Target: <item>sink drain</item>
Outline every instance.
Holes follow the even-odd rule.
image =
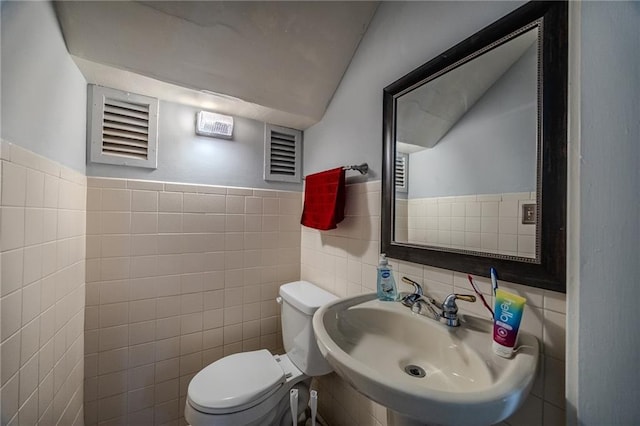
[[[415,365],[406,365],[408,366],[404,367],[404,371],[409,375],[413,377],[417,377],[421,378],[426,376],[426,372],[425,371],[422,367]]]

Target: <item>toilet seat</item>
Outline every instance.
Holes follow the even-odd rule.
[[[268,398],[280,388],[285,383],[287,378],[279,357],[274,357],[268,350],[261,350],[234,354],[223,358],[211,364],[199,372],[190,382],[188,390],[188,399],[193,408],[203,413],[212,414],[226,414],[244,410],[258,404]]]

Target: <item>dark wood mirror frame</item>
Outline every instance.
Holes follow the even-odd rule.
[[[488,277],[490,267],[496,267],[502,280],[562,292],[566,292],[567,139],[568,2],[556,2],[530,2],[512,12],[386,87],[383,96],[383,162],[382,179],[381,250],[392,258]],[[395,114],[397,97],[444,69],[542,17],[541,31],[542,43],[541,82],[542,86],[541,131],[542,148],[538,150],[541,162],[538,169],[539,215],[539,255],[535,262],[519,261],[497,256],[474,255],[430,246],[394,242],[395,192],[394,182],[396,126]]]

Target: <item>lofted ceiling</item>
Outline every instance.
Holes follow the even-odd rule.
[[[363,2],[302,1],[298,2],[166,1],[57,1],[56,11],[68,50],[88,82],[235,115],[239,115],[289,127],[305,129],[320,120],[377,8],[378,2]]]

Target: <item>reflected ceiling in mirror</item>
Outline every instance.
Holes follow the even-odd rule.
[[[540,48],[539,30],[537,22],[479,51],[437,74],[427,81],[396,98],[396,158],[402,158],[406,179],[395,192],[395,241],[430,246],[535,259],[538,252],[536,225],[538,150],[538,106],[539,70],[538,52]]]

